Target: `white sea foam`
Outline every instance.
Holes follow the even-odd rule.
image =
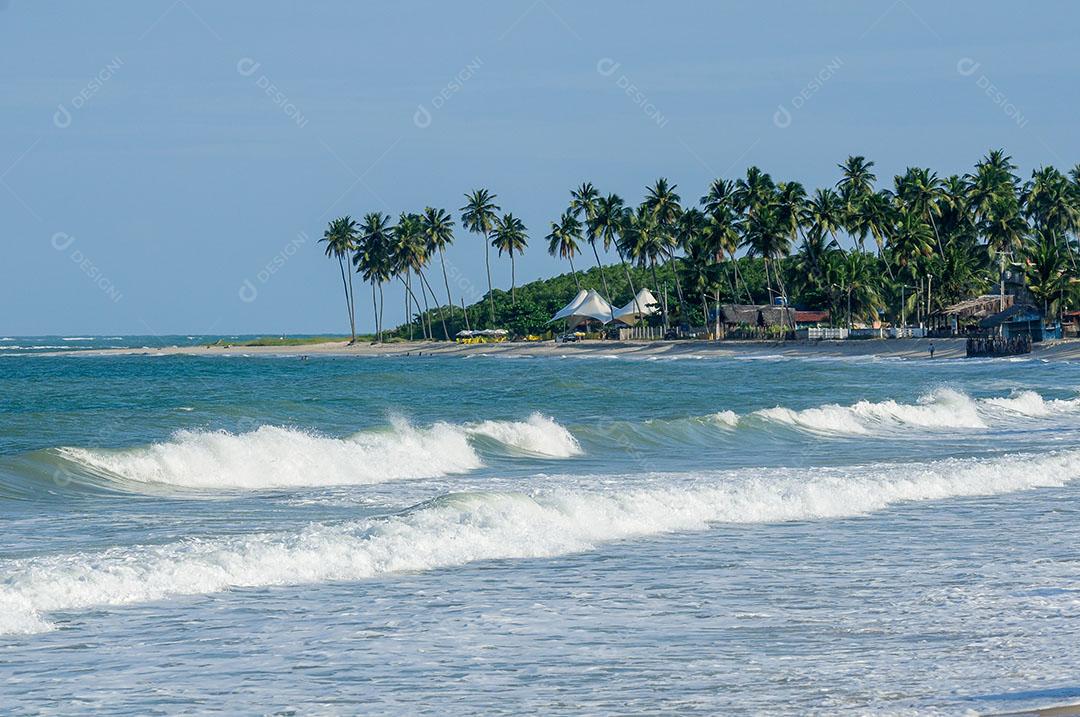
[[[213,593],[235,588],[363,579],[387,573],[449,567],[480,560],[550,557],[587,550],[606,542],[671,532],[704,530],[715,524],[825,519],[873,512],[897,503],[994,494],[1061,485],[1080,476],[1080,451],[1052,454],[1012,456],[989,460],[945,460],[936,463],[718,473],[702,476],[656,475],[645,486],[612,492],[557,490],[533,494],[479,492],[450,494],[389,517],[335,525],[313,524],[300,531],[185,540],[164,545],[115,548],[103,552],[63,554],[0,562],[0,633],[33,633],[49,628],[48,613],[152,601],[175,595]]]
[[[489,437],[511,448],[535,455],[559,458],[568,458],[582,453],[579,443],[569,431],[552,419],[534,412],[526,421],[487,421],[467,426],[468,434]]]
[[[1014,393],[1012,396],[1003,398],[987,398],[980,402],[987,406],[1001,409],[1006,412],[1031,417],[1047,417],[1080,411],[1080,399],[1063,400],[1059,399],[1046,400],[1039,394],[1033,391],[1026,390]]]
[[[737,426],[740,417],[735,412],[728,410],[724,410],[708,416],[707,419],[714,424],[729,428]]]
[[[349,484],[365,484],[404,479],[428,478],[469,471],[482,465],[463,431],[446,423],[420,429],[398,421],[389,432],[362,432],[346,438],[333,438],[294,428],[264,426],[247,433],[180,431],[167,442],[117,451],[62,447],[61,455],[80,464],[133,482],[162,484],[190,488],[258,489]]]
[[[575,438],[554,420],[536,414],[521,422],[488,421],[462,426],[446,423],[419,428],[397,419],[387,431],[363,431],[342,439],[293,428],[262,426],[248,433],[179,431],[169,441],[136,448],[109,450],[66,447],[58,449],[60,455],[87,468],[136,483],[155,484],[201,489],[250,489],[367,484],[397,480],[432,478],[471,471],[482,466],[481,458],[470,441],[470,436],[485,436],[518,451],[559,458],[574,456],[582,452]]]
[[[975,429],[988,427],[978,403],[963,393],[950,389],[940,389],[921,398],[913,405],[890,400],[879,402],[861,401],[850,406],[832,404],[800,410],[778,407],[756,411],[753,415],[775,422],[822,434],[865,435],[888,429],[905,428],[968,428]]]

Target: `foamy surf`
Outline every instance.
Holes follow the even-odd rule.
[[[877,511],[899,503],[998,494],[1041,487],[1060,486],[1080,476],[1080,450],[1054,454],[1016,455],[989,460],[955,459],[923,464],[875,465],[805,470],[751,470],[700,475],[654,475],[645,486],[614,492],[562,489],[531,494],[482,492],[449,494],[388,517],[334,525],[314,524],[301,531],[187,540],[164,545],[115,548],[104,552],[66,554],[0,562],[0,633],[37,633],[53,627],[48,613],[153,601],[177,595],[208,594],[236,588],[358,580],[390,573],[451,567],[482,560],[543,558],[590,550],[603,543],[649,535],[704,530],[721,523],[745,523],[838,518]]]
[[[849,406],[832,404],[801,410],[779,407],[757,411],[753,414],[770,421],[826,434],[866,435],[883,429],[908,427],[923,428],[988,428],[975,402],[965,394],[949,389],[941,389],[919,399],[916,404],[906,404],[891,400],[879,402],[861,401]]]
[[[982,399],[982,403],[989,407],[1000,409],[1005,412],[1022,416],[1040,418],[1072,413],[1080,411],[1080,399],[1045,399],[1038,393],[1028,390],[1015,392],[1011,397]]]
[[[1023,418],[1045,418],[1080,411],[1080,400],[1047,400],[1033,391],[1019,391],[1008,397],[975,399],[961,392],[951,389],[938,389],[910,404],[889,400],[879,402],[861,401],[848,406],[833,404],[798,410],[780,406],[756,411],[750,416],[821,435],[844,435],[865,436],[880,433],[894,433],[905,430],[964,429],[986,429],[1010,419]]]
[[[468,472],[482,467],[482,460],[470,438],[484,436],[513,451],[556,458],[570,457],[582,452],[575,438],[554,420],[535,414],[525,421],[490,421],[462,426],[443,422],[421,428],[397,419],[387,431],[363,431],[341,439],[294,428],[264,426],[247,433],[180,431],[168,441],[137,448],[110,450],[65,447],[56,450],[61,457],[95,473],[102,473],[136,484],[152,484],[194,489],[230,489],[253,490],[280,488],[370,484],[398,480],[427,479]]]
[[[487,437],[520,452],[537,456],[556,458],[567,458],[582,454],[582,449],[576,438],[565,428],[552,419],[534,412],[526,421],[485,421],[467,426],[466,430],[470,435]]]

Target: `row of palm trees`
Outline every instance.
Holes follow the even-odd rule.
[[[777,181],[756,166],[736,180],[717,178],[695,205],[685,206],[674,184],[663,178],[650,185],[638,206],[629,206],[618,194],[602,194],[589,182],[572,190],[565,210],[547,233],[548,253],[566,260],[580,289],[575,262],[587,242],[595,261],[605,295],[613,299],[600,253],[614,250],[631,296],[636,294],[631,266],[649,272],[655,290],[659,287],[657,266],[673,279],[679,322],[707,319],[709,301],[782,301],[829,308],[833,315],[870,319],[889,312],[895,317],[928,312],[949,302],[987,291],[1008,271],[1025,278],[1028,290],[1049,310],[1078,300],[1077,235],[1080,231],[1080,164],[1067,175],[1052,167],[1040,168],[1022,182],[1010,157],[997,149],[984,156],[969,174],[940,177],[928,168],[913,167],[894,177],[892,187],[878,187],[873,162],[856,155],[839,164],[840,177],[834,186],[807,191],[798,181]],[[443,252],[452,241],[454,221],[445,210],[426,208],[422,214],[402,214],[392,227],[386,214],[368,214],[358,226],[349,216],[332,221],[324,236],[328,255],[338,259],[354,337],[350,261],[372,286],[377,332],[383,336],[381,286],[397,278],[405,287],[407,316],[414,305],[424,335],[433,339],[428,299],[440,305],[424,271],[435,256],[439,257],[450,318],[455,311]],[[485,239],[487,265],[489,325],[495,324],[495,309],[490,270],[490,247],[511,258],[511,301],[517,304],[514,260],[527,246],[526,227],[511,214],[501,214],[494,195],[484,188],[468,193],[461,214],[461,226]],[[412,277],[417,277],[424,311],[413,290]],[[446,311],[436,311],[447,339]],[[662,302],[661,322],[669,325],[667,302]],[[763,276],[746,277],[757,266],[748,258],[759,262]],[[462,318],[469,323],[468,309],[462,303]]]
[[[384,286],[396,279],[404,286],[406,316],[417,315],[425,338],[434,339],[431,305],[436,305],[443,340],[450,337],[445,314],[453,318],[455,307],[447,271],[445,249],[453,243],[454,219],[445,209],[426,207],[422,213],[401,213],[395,225],[388,214],[377,212],[367,213],[360,222],[347,215],[330,221],[320,242],[325,244],[325,254],[337,260],[341,273],[352,341],[356,340],[355,302],[351,270],[345,269],[350,263],[370,286],[377,339],[381,341],[384,335]],[[509,255],[513,280],[516,284],[515,256],[522,254],[527,246],[527,230],[523,222],[511,213],[500,214],[495,195],[482,188],[466,195],[467,204],[461,208],[461,225],[485,238],[489,297],[492,293],[490,265],[490,247],[496,248],[499,254]],[[429,280],[427,271],[437,255],[441,271],[446,299],[446,312]],[[494,302],[490,306],[490,321],[494,323]],[[468,324],[468,311],[462,303],[462,314]],[[511,290],[516,302],[516,285]]]

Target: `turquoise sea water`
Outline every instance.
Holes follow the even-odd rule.
[[[910,361],[866,359],[714,358],[651,361],[608,358],[44,357],[45,346],[156,346],[150,337],[2,337],[0,365],[0,709],[3,713],[456,714],[658,713],[957,714],[1080,702],[1080,527],[1080,365],[1038,361]]]

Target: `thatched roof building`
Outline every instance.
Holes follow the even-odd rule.
[[[795,310],[788,306],[761,305],[724,304],[721,308],[721,319],[724,324],[731,326],[742,325],[762,327],[771,326],[794,326]]]

